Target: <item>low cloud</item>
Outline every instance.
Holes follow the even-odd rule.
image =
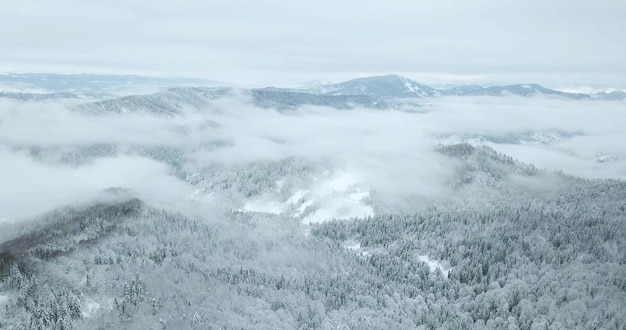
[[[77,167],[66,165],[44,163],[35,160],[24,151],[14,152],[5,147],[0,147],[0,181],[2,185],[0,189],[0,222],[9,222],[34,216],[60,206],[93,201],[102,198],[103,193],[110,188],[122,188],[129,189],[131,194],[159,203],[173,202],[189,194],[191,190],[185,183],[168,174],[169,170],[164,164],[145,158],[125,155],[97,159],[90,163]]]
[[[208,108],[190,111],[178,116],[164,117],[149,114],[113,115],[87,115],[71,109],[59,102],[32,102],[0,101],[0,198],[1,220],[32,216],[60,205],[96,197],[102,190],[112,187],[128,188],[147,198],[165,203],[189,195],[191,188],[186,182],[174,176],[166,164],[128,151],[135,147],[166,146],[185,149],[188,153],[184,167],[189,172],[201,170],[212,163],[241,164],[250,162],[278,160],[293,156],[327,161],[338,170],[354,173],[367,185],[379,191],[400,195],[411,194],[427,197],[446,195],[446,184],[453,174],[454,162],[432,150],[439,143],[469,141],[486,144],[521,161],[541,167],[590,178],[626,178],[626,150],[622,147],[626,138],[626,117],[623,113],[623,102],[601,102],[539,98],[496,97],[476,98],[442,98],[429,101],[419,113],[365,109],[341,110],[307,106],[291,111],[256,108],[247,98],[240,96],[217,101]],[[36,158],[30,151],[34,148],[74,148],[95,144],[116,145],[115,153],[72,165]],[[562,134],[549,141],[525,141],[534,132]],[[497,136],[524,136],[520,141],[500,141]],[[211,144],[221,140],[220,146]]]

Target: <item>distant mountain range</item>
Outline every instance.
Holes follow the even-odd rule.
[[[443,95],[466,96],[499,96],[514,95],[526,97],[541,95],[560,96],[581,99],[590,98],[590,96],[586,94],[576,93],[568,93],[549,89],[537,84],[518,84],[514,85],[483,87],[476,85],[468,85],[460,86],[441,91]]]
[[[63,74],[41,73],[0,74],[0,91],[4,92],[25,93],[45,93],[56,94],[63,93],[86,94],[117,94],[122,93],[127,94],[148,87],[198,87],[222,85],[224,84],[212,80],[191,78],[170,78],[148,77],[132,75],[110,75],[88,74]]]
[[[329,95],[363,95],[381,98],[413,98],[447,96],[508,96],[512,95],[524,97],[541,96],[554,96],[578,99],[626,99],[626,93],[622,92],[602,93],[585,94],[581,93],[569,93],[546,88],[538,84],[520,84],[497,86],[464,85],[446,89],[438,89],[428,86],[398,75],[379,76],[360,78],[332,85],[328,85],[317,89],[321,93]]]
[[[383,98],[404,98],[427,97],[441,96],[441,91],[398,75],[386,75],[384,76],[378,76],[355,79],[333,85],[329,85],[322,89],[323,93],[329,95],[362,95]]]
[[[350,109],[358,106],[369,108],[386,109],[391,108],[390,103],[367,96],[359,95],[328,95],[270,88],[241,90],[230,88],[185,88],[177,87],[153,94],[143,95],[133,95],[85,103],[78,106],[79,110],[94,113],[104,113],[108,112],[121,113],[146,112],[172,115],[183,112],[185,108],[200,109],[205,108],[215,101],[229,95],[233,96],[237,94],[245,97],[249,97],[255,105],[265,108],[274,108],[280,110],[287,110],[296,108],[303,105],[324,106],[340,109]]]
[[[201,108],[226,95],[237,93],[250,97],[257,106],[287,110],[304,105],[325,106],[341,109],[360,107],[379,109],[395,108],[413,111],[423,105],[423,100],[438,97],[499,96],[533,97],[537,96],[597,100],[626,100],[626,93],[620,92],[587,94],[579,93],[569,93],[546,88],[537,84],[521,84],[485,87],[476,85],[467,85],[444,89],[437,89],[397,75],[390,75],[359,78],[339,83],[305,88],[274,88],[236,89],[210,80],[175,78],[150,78],[135,76],[120,76],[31,74],[9,75],[0,75],[0,98],[8,98],[22,100],[38,100],[75,99],[86,100],[78,107],[82,110],[97,112],[103,111],[121,113],[143,111],[170,114],[180,113],[185,107]],[[138,86],[158,87],[158,92],[150,94],[130,95],[119,97],[107,92],[133,88]],[[13,89],[3,90],[6,86],[21,86],[38,92],[17,92]]]

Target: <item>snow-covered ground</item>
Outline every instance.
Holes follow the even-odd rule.
[[[84,317],[87,318],[91,316],[97,312],[101,307],[101,304],[93,300],[89,299],[87,300],[86,300],[82,308],[81,309],[82,312]]]
[[[255,200],[251,200],[247,201],[242,210],[248,212],[255,212],[277,214],[281,214],[284,210],[285,204],[275,201],[265,201],[261,199],[257,199]]]
[[[360,218],[374,215],[372,207],[365,202],[369,195],[369,190],[362,186],[362,181],[355,174],[348,172],[340,172],[332,174],[326,172],[314,181],[309,189],[300,189],[295,191],[291,197],[284,201],[273,200],[267,196],[263,196],[246,201],[241,211],[280,214],[287,213],[294,218],[302,218],[302,222],[306,224],[317,223],[332,219],[343,219]]]
[[[445,278],[449,278],[448,277],[451,267],[448,266],[447,263],[430,259],[428,256],[418,256],[418,261],[426,263],[429,268],[430,272],[434,272],[439,271]]]
[[[350,250],[356,252],[362,256],[367,257],[371,256],[371,252],[367,251],[364,251],[361,246],[360,242],[356,241],[357,240],[349,239],[351,240],[347,240],[343,243],[343,247],[348,250]]]
[[[343,247],[349,250],[357,251],[361,249],[361,245],[360,242],[353,240],[348,240],[344,242]]]
[[[369,192],[365,191],[356,191],[356,192],[335,196],[327,201],[317,209],[303,218],[302,222],[307,224],[323,222],[332,219],[341,219],[362,218],[374,215],[372,207],[364,203],[363,199],[369,197]]]
[[[312,193],[311,196],[318,208],[304,217],[301,222],[308,224],[321,222],[332,219],[343,219],[360,218],[374,215],[373,209],[370,205],[366,204],[364,200],[369,197],[369,190],[362,186],[362,181],[358,176],[350,172],[339,172],[327,178],[322,179],[320,183]]]
[[[0,294],[0,307],[4,307],[8,302],[9,301],[9,297],[6,295]]]
[[[429,256],[421,255],[417,256],[417,260],[424,263],[428,266],[430,273],[438,272],[447,279],[451,268],[448,262],[442,261],[432,260]],[[371,256],[371,251],[365,251],[363,250],[359,241],[352,239],[347,239],[343,244],[343,248],[348,250],[353,251],[365,257]]]
[[[309,206],[313,205],[314,199],[305,199],[305,196],[307,196],[308,192],[307,190],[297,190],[286,202],[286,204],[295,206],[298,205],[298,207],[292,212],[294,212],[292,216],[295,217],[301,216],[306,210]]]

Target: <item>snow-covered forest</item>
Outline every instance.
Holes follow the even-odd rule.
[[[584,329],[622,329],[626,328],[626,165],[624,102],[572,99],[556,96],[482,96],[376,100],[327,94],[216,89],[180,88],[141,96],[30,98],[0,97],[0,329]]]

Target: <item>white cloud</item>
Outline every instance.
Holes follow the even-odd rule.
[[[199,76],[221,80],[254,83],[261,81],[327,79],[329,74],[341,73],[438,72],[462,74],[544,73],[562,79],[559,83],[573,83],[562,74],[582,71],[581,83],[596,79],[597,74],[611,74],[623,81],[625,45],[621,40],[625,28],[626,4],[608,0],[593,1],[486,1],[461,2],[452,0],[435,2],[413,1],[376,2],[323,0],[314,2],[254,1],[207,2],[203,1],[108,1],[105,5],[72,0],[60,0],[53,3],[39,0],[7,0],[0,3],[0,36],[4,42],[0,46],[0,71],[83,71],[149,73],[159,75]]]
[[[430,198],[447,195],[446,182],[451,178],[453,162],[433,151],[434,145],[455,135],[459,140],[473,136],[526,136],[533,132],[561,132],[565,134],[549,144],[532,143],[528,144],[487,143],[503,153],[543,168],[562,170],[567,173],[592,178],[599,177],[626,178],[626,152],[624,148],[626,120],[623,110],[623,102],[602,102],[541,98],[495,97],[473,98],[439,98],[430,100],[425,112],[417,113],[363,109],[344,111],[320,107],[303,107],[294,111],[281,112],[252,106],[249,99],[239,96],[218,101],[208,109],[188,112],[184,115],[166,118],[146,114],[91,116],[68,110],[61,103],[0,101],[0,211],[0,219],[28,216],[64,203],[91,198],[110,186],[128,188],[152,200],[168,203],[177,197],[184,198],[192,192],[185,183],[171,176],[165,164],[126,153],[127,147],[163,145],[181,147],[195,150],[185,168],[192,171],[217,161],[231,164],[265,160],[277,160],[292,156],[301,156],[326,161],[337,169],[358,177],[369,188],[393,196],[414,195]],[[60,165],[55,161],[37,160],[25,151],[32,147],[65,149],[99,143],[121,146],[116,156],[96,158],[81,165]],[[228,145],[213,149],[202,147],[206,142],[215,140],[230,141]],[[217,125],[202,125],[210,120]]]
[[[157,203],[173,203],[192,192],[188,186],[168,174],[168,170],[164,164],[145,158],[129,156],[120,156],[98,159],[91,163],[77,167],[66,165],[54,165],[38,162],[24,152],[14,152],[5,147],[0,147],[0,181],[2,185],[0,189],[0,222],[14,221],[34,216],[60,206],[88,202],[101,198],[105,190],[111,188],[129,188],[132,195]]]

